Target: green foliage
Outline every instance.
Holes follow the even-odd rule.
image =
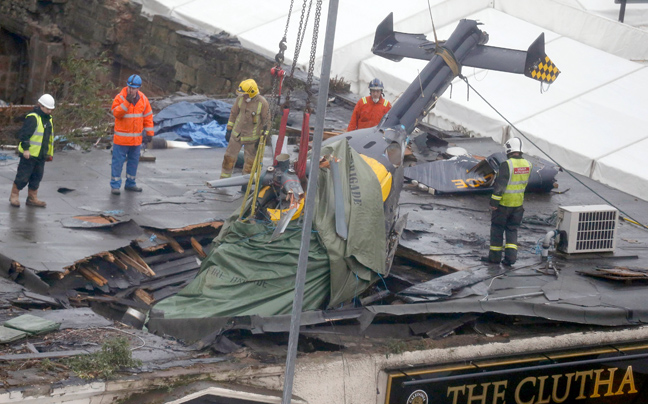
[[[77,376],[83,379],[96,379],[94,378],[109,379],[120,368],[136,367],[141,366],[141,361],[137,360],[133,360],[128,339],[123,337],[118,337],[104,341],[100,351],[87,355],[78,356],[68,359],[66,364],[74,371]]]
[[[53,371],[57,369],[54,363],[48,359],[45,359],[40,362],[40,368],[44,371]]]
[[[390,354],[396,354],[396,355],[404,353],[407,349],[407,344],[405,341],[399,340],[392,340],[387,344],[388,354],[387,352],[387,356],[388,358]]]
[[[109,71],[110,61],[105,52],[94,58],[85,58],[79,57],[77,48],[72,48],[68,57],[60,62],[60,71],[48,84],[48,90],[54,97],[56,101],[56,108],[53,114],[55,127],[55,134],[65,137],[65,143],[71,142],[88,148],[93,139],[106,134],[112,122],[107,112],[111,102],[110,92],[111,88],[107,79]]]
[[[335,77],[330,79],[329,82],[329,94],[330,92],[337,93],[346,93],[350,92],[350,82],[345,81],[344,77],[339,77],[339,79],[337,75]]]

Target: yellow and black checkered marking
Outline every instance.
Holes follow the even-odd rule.
[[[553,63],[548,56],[544,56],[544,60],[540,60],[538,64],[533,66],[531,70],[526,75],[536,80],[548,83],[553,83],[561,72]]]

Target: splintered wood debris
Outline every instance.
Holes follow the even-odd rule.
[[[648,280],[648,269],[644,269],[623,267],[615,267],[613,268],[598,268],[593,270],[581,271],[576,271],[580,274],[595,277],[618,281],[624,281],[626,282],[640,280]]]
[[[114,320],[120,320],[128,308],[132,308],[145,311],[159,301],[176,293],[194,279],[200,268],[201,260],[207,256],[212,241],[222,226],[222,222],[209,222],[175,229],[145,229],[150,236],[145,245],[142,240],[133,240],[130,245],[111,251],[104,251],[78,260],[60,272],[45,272],[33,275],[43,284],[47,284],[49,296],[26,298],[21,294],[21,307],[70,307],[103,306],[102,314]],[[87,216],[79,219],[99,224],[112,224],[115,219],[103,216]],[[16,274],[22,273],[25,269],[20,263],[13,261],[11,271]]]

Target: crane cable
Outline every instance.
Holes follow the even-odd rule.
[[[469,88],[473,91],[491,108],[514,129],[523,137],[546,156],[552,162],[563,171],[568,173],[575,180],[611,206],[627,217],[619,216],[623,220],[648,230],[648,226],[647,226],[633,218],[628,214],[587,185],[568,170],[563,167],[547,153],[543,149],[538,146],[531,140],[511,122],[491,104],[470,84],[465,76],[461,75],[459,77],[466,83]]]

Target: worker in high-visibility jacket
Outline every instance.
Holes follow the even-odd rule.
[[[52,161],[54,150],[53,145],[54,133],[51,114],[55,107],[55,99],[49,94],[44,94],[38,99],[38,104],[31,113],[27,114],[22,127],[18,134],[20,142],[18,148],[20,155],[20,160],[10,197],[10,204],[15,207],[20,207],[19,192],[28,184],[28,195],[25,205],[37,207],[46,207],[46,203],[38,198],[38,189],[44,174],[45,161]]]
[[[238,96],[232,107],[226,130],[226,138],[228,144],[222,164],[221,178],[230,178],[241,148],[244,147],[244,157],[243,174],[249,174],[252,168],[261,136],[267,136],[270,126],[270,113],[268,101],[259,94],[257,83],[252,79],[248,79],[241,82],[237,91]]]
[[[110,185],[112,194],[119,195],[122,181],[122,172],[124,163],[126,160],[126,174],[125,191],[141,192],[142,188],[137,186],[136,177],[142,143],[149,143],[154,135],[153,126],[153,113],[148,99],[140,89],[143,81],[139,75],[133,74],[127,79],[127,84],[114,99],[111,110],[115,118],[113,142],[111,176]]]
[[[489,255],[481,260],[491,263],[501,263],[508,266],[512,265],[516,262],[518,247],[517,243],[518,229],[522,221],[524,212],[523,206],[525,189],[528,183],[532,167],[531,163],[523,158],[521,138],[513,138],[505,143],[507,160],[500,165],[490,202],[491,216],[491,223]],[[504,235],[506,239],[506,244],[504,244]],[[504,259],[501,258],[504,251]]]
[[[375,78],[369,83],[370,97],[362,97],[357,103],[353,111],[351,119],[346,131],[353,131],[353,130],[373,127],[378,125],[383,117],[391,108],[391,104],[384,97],[384,85],[379,79]]]

